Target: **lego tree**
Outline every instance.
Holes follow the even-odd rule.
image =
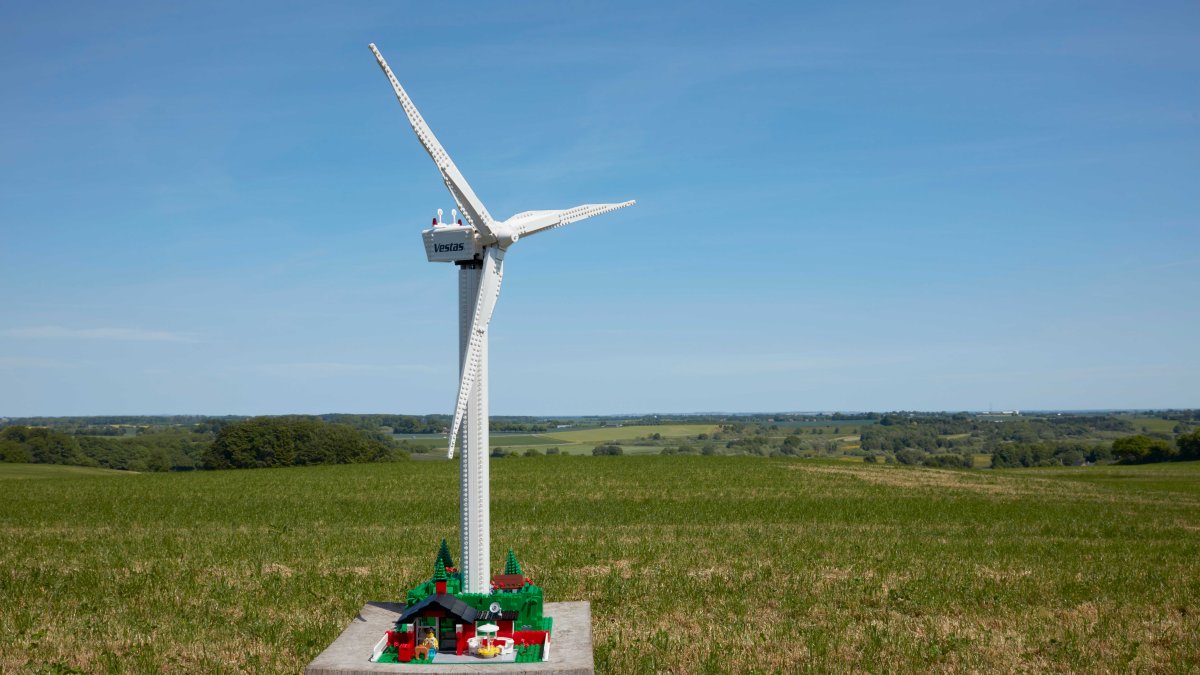
[[[435,563],[435,572],[432,580],[435,582],[444,582],[448,580],[448,576],[441,557],[439,556]]]
[[[524,576],[523,572],[513,550],[509,548],[504,573],[507,575],[520,575]]]
[[[441,542],[438,554],[438,558],[447,570],[455,567],[446,539],[444,537]]]

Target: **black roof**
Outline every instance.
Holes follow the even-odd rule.
[[[433,606],[439,607],[463,623],[473,623],[478,619],[480,614],[478,610],[450,594],[432,594],[420,602],[405,608],[396,621],[397,624],[406,623],[414,617],[420,616],[422,611]]]

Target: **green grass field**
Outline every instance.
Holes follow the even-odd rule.
[[[532,447],[539,446],[550,446],[562,443],[561,441],[539,434],[496,434],[494,433],[489,436],[489,447],[503,447],[526,446]]]
[[[1196,672],[1200,663],[1200,463],[1045,470],[963,471],[766,458],[677,456],[656,457],[504,459],[493,463],[493,560],[498,564],[510,545],[550,600],[591,600],[598,673],[977,671],[996,672]],[[0,465],[0,671],[117,672],[298,672],[344,628],[365,601],[394,599],[431,572],[437,541],[457,539],[457,466],[448,462],[401,462],[392,464],[169,474],[93,475],[36,466],[46,479],[27,480],[28,467]]]

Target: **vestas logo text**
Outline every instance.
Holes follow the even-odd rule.
[[[434,251],[439,253],[464,251],[464,243],[452,243],[450,244],[434,244]]]

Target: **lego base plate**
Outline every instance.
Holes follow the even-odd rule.
[[[520,675],[529,674],[594,675],[590,602],[544,603],[544,614],[554,619],[549,660],[535,663],[500,663],[478,662],[467,664],[393,664],[369,662],[372,649],[387,630],[391,630],[404,605],[398,603],[368,602],[335,641],[305,668],[306,675],[363,675],[383,673],[426,673],[430,675],[455,675],[461,673],[502,673],[506,675]]]

